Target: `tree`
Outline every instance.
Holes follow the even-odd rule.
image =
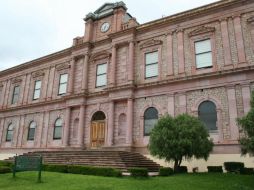
[[[150,137],[149,148],[151,155],[155,156],[168,162],[173,161],[174,163],[174,170],[177,171],[183,159],[190,159],[194,157],[198,159],[203,159],[207,160],[211,151],[213,147],[213,142],[208,139],[209,135],[207,130],[202,122],[197,118],[193,116],[186,114],[181,114],[174,118],[168,115],[162,117],[158,121],[151,133]]]
[[[243,155],[246,155],[248,153],[252,155],[254,154],[254,91],[252,92],[251,103],[251,108],[249,112],[244,116],[242,118],[238,118],[237,121],[240,126],[241,126],[243,131],[245,135],[244,137],[241,137],[239,141],[241,145],[241,151]]]

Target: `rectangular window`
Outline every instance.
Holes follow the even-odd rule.
[[[33,100],[36,100],[40,98],[41,86],[41,82],[42,81],[38,80],[36,81],[35,82],[34,89]]]
[[[210,39],[205,40],[196,42],[195,43],[195,51],[196,63],[196,67],[197,69],[202,68],[212,67],[212,58],[211,43]]]
[[[62,95],[66,94],[67,90],[68,75],[69,74],[62,74],[60,75],[59,86],[58,95]]]
[[[107,82],[107,64],[105,63],[106,64],[101,64],[97,65],[96,80],[96,87],[99,87],[106,86]]]
[[[159,76],[158,75],[158,51],[154,51],[156,52],[146,53],[145,56],[145,78],[150,78]]]
[[[20,90],[20,86],[14,86],[14,88],[12,98],[12,102],[10,103],[15,104],[18,102]]]

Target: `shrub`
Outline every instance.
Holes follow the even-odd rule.
[[[223,169],[222,166],[207,166],[208,171],[209,173],[214,172],[219,173],[223,173]]]
[[[46,171],[54,172],[67,173],[77,174],[90,175],[103,176],[114,177],[118,177],[122,176],[122,174],[120,170],[112,168],[100,167],[85,166],[75,165],[53,165],[49,164],[51,165],[43,165],[43,170]]]
[[[246,167],[240,169],[240,174],[247,175],[254,175],[254,168],[244,168]]]
[[[188,171],[187,166],[179,166],[175,172],[178,173],[188,173]]]
[[[0,174],[10,173],[11,172],[11,168],[7,166],[0,166]]]
[[[54,165],[48,164],[50,165],[43,165],[43,170],[45,171],[54,172],[67,173],[68,172],[67,168],[68,169],[67,165]]]
[[[100,167],[102,168],[97,167],[87,166],[70,165],[69,167],[68,165],[68,173],[78,174],[89,175],[103,176],[114,177],[118,177],[122,176],[122,174],[120,170],[112,168]]]
[[[244,163],[240,162],[224,162],[224,166],[227,172],[230,172],[239,173],[242,168],[244,168]]]
[[[3,161],[1,160],[0,162],[0,166],[3,166],[12,167],[13,163],[11,162]]]
[[[168,167],[166,168],[160,168],[159,172],[159,176],[169,176],[174,174],[174,172],[172,168]]]
[[[146,168],[130,168],[129,171],[130,172],[132,177],[148,177],[148,169]]]

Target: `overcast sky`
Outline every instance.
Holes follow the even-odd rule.
[[[84,32],[84,23],[83,19],[88,12],[93,12],[103,4],[106,2],[114,2],[116,1],[102,0],[0,0],[0,71],[14,66],[43,56],[69,47],[72,45],[72,39],[77,36],[82,36]],[[215,0],[134,0],[124,0],[130,14],[135,17],[140,24],[157,19],[197,7],[217,1]]]

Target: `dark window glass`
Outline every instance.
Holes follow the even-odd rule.
[[[199,119],[203,122],[208,130],[211,131],[217,130],[217,124],[216,126],[217,121],[217,117],[216,106],[213,102],[209,101],[204,101],[199,105],[198,112]]]
[[[62,137],[62,120],[63,119],[59,118],[55,121],[54,132],[53,139],[61,139]]]
[[[8,126],[6,136],[6,141],[12,141],[14,128],[13,124],[12,123]]]
[[[12,104],[13,104],[17,103],[19,98],[20,86],[15,86],[13,92],[12,100]]]
[[[34,140],[35,135],[36,123],[33,121],[32,121],[29,126],[28,133],[27,141],[28,140],[32,140],[30,141]]]
[[[158,120],[158,113],[157,109],[153,108],[155,107],[151,107],[147,109],[144,114],[144,135],[146,136],[150,135],[150,133],[154,127]]]
[[[102,111],[98,111],[93,115],[92,120],[92,121],[101,120],[105,120],[105,118],[106,118],[104,113]]]

